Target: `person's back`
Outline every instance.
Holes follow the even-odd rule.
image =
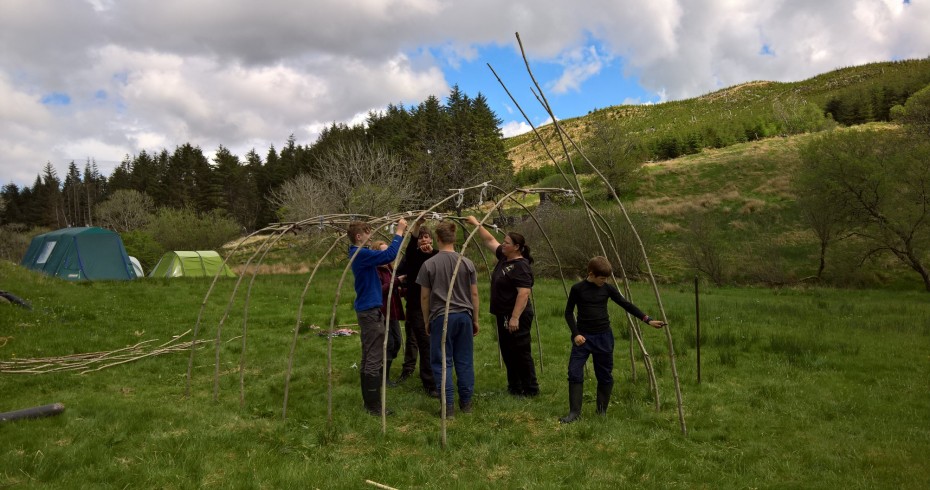
[[[415,281],[421,286],[421,306],[423,317],[427,319],[427,332],[430,336],[430,359],[434,377],[442,395],[441,383],[445,383],[445,416],[454,415],[451,365],[455,368],[460,405],[463,412],[471,412],[471,401],[474,389],[473,338],[478,332],[479,303],[476,271],[473,262],[454,251],[456,225],[452,222],[442,222],[435,229],[440,252],[425,262]],[[442,372],[445,364],[445,378]]]

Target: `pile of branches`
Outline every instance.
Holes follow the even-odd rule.
[[[189,330],[181,334],[174,336],[171,340],[155,347],[149,345],[158,339],[146,340],[131,346],[111,351],[73,354],[64,356],[0,361],[0,373],[23,374],[40,374],[64,371],[79,371],[80,375],[158,355],[184,351],[210,343],[206,340],[180,342],[181,338],[191,332]]]

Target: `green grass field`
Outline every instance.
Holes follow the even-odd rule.
[[[448,446],[441,448],[437,401],[424,396],[415,379],[388,391],[388,404],[394,411],[383,435],[380,419],[364,414],[358,387],[359,336],[333,338],[334,424],[326,425],[326,340],[308,325],[327,327],[341,268],[320,271],[309,293],[291,380],[287,420],[281,420],[287,360],[305,275],[260,276],[253,285],[248,318],[244,406],[240,409],[238,364],[242,351],[243,295],[233,302],[220,342],[219,400],[213,401],[216,330],[236,280],[221,280],[204,312],[201,336],[212,341],[195,355],[192,396],[185,397],[188,352],[155,356],[90,373],[0,374],[0,412],[57,402],[67,407],[61,416],[0,423],[0,488],[367,488],[366,479],[396,488],[927,488],[930,484],[930,303],[925,292],[816,289],[713,289],[702,291],[702,383],[697,383],[692,285],[661,287],[674,338],[688,434],[680,432],[664,333],[651,329],[643,331],[659,377],[662,407],[655,412],[641,361],[636,364],[638,380],[632,383],[625,328],[615,356],[616,395],[606,418],[594,415],[594,379],[587,384],[583,420],[564,427],[556,419],[567,411],[566,366],[570,340],[562,317],[565,295],[559,281],[538,281],[535,292],[545,366],[538,366],[542,395],[532,401],[507,396],[488,315],[476,343],[476,402],[474,414],[459,414],[448,425]],[[193,327],[210,280],[140,280],[128,283],[68,283],[36,275],[4,261],[0,265],[0,287],[32,302],[33,311],[0,304],[0,361],[115,350],[152,338],[159,344]],[[633,300],[649,313],[658,312],[649,287],[635,285]],[[349,305],[354,295],[348,282],[338,312],[338,324],[356,323]],[[482,277],[482,298],[487,302],[486,278]],[[615,325],[623,318],[613,309]]]

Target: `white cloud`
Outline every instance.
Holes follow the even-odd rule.
[[[531,126],[524,121],[508,121],[500,127],[501,130],[504,137],[510,137],[520,135],[532,130]]]
[[[503,3],[493,0],[269,0],[262,3],[242,0],[86,0],[78,3],[49,0],[4,0],[0,20],[0,183],[12,180],[29,185],[47,160],[63,171],[69,162],[95,158],[105,172],[125,155],[190,142],[211,153],[220,143],[241,156],[253,146],[263,156],[270,143],[279,146],[291,134],[306,144],[331,122],[348,122],[389,103],[422,101],[427,95],[443,96],[454,81],[446,80],[439,65],[458,66],[481,55],[481,46],[517,47],[512,33],[519,32],[530,59],[562,62],[562,71],[541,81],[547,89],[565,97],[585,90],[585,82],[618,62],[660,101],[690,97],[749,80],[796,81],[840,67],[882,60],[926,57],[930,52],[930,3],[889,0],[780,0],[773,2],[592,0],[582,3],[549,0],[515,0]],[[53,107],[41,104],[42,97],[54,93],[66,95],[72,103]],[[500,89],[490,76],[485,94]],[[524,122],[504,125],[522,131]],[[764,44],[775,55],[760,55]],[[508,116],[514,110],[504,103]]]
[[[562,58],[562,63],[565,67],[562,76],[553,83],[551,91],[555,94],[561,94],[570,91],[578,91],[583,82],[600,72],[606,63],[609,63],[609,57],[605,57],[599,54],[595,46],[589,46],[576,49],[564,54]]]

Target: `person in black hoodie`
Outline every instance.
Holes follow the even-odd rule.
[[[600,256],[590,259],[587,268],[587,278],[573,285],[570,291],[565,310],[565,318],[571,331],[572,346],[568,367],[569,397],[570,412],[564,417],[560,418],[560,423],[572,423],[580,418],[583,393],[584,366],[589,356],[593,356],[593,364],[595,376],[598,382],[596,404],[597,413],[605,416],[611,395],[613,384],[612,374],[614,341],[607,305],[608,300],[612,300],[633,316],[656,328],[663,328],[667,324],[660,320],[653,319],[623,297],[614,285],[607,283],[612,273],[611,263],[605,257]],[[577,307],[577,321],[575,311]]]
[[[415,348],[419,353],[419,374],[425,391],[430,397],[438,398],[439,395],[433,375],[429,357],[430,349],[430,340],[421,310],[420,297],[420,287],[415,281],[424,262],[438,253],[433,247],[433,239],[429,227],[423,226],[425,219],[421,218],[415,222],[411,235],[415,240],[410,240],[406,248],[404,257],[398,268],[398,276],[406,286],[406,320],[405,325],[408,337],[413,337],[415,344]],[[412,366],[407,373],[407,353],[405,352],[405,368],[397,382],[403,382],[412,372]],[[410,349],[409,341],[406,348]]]

